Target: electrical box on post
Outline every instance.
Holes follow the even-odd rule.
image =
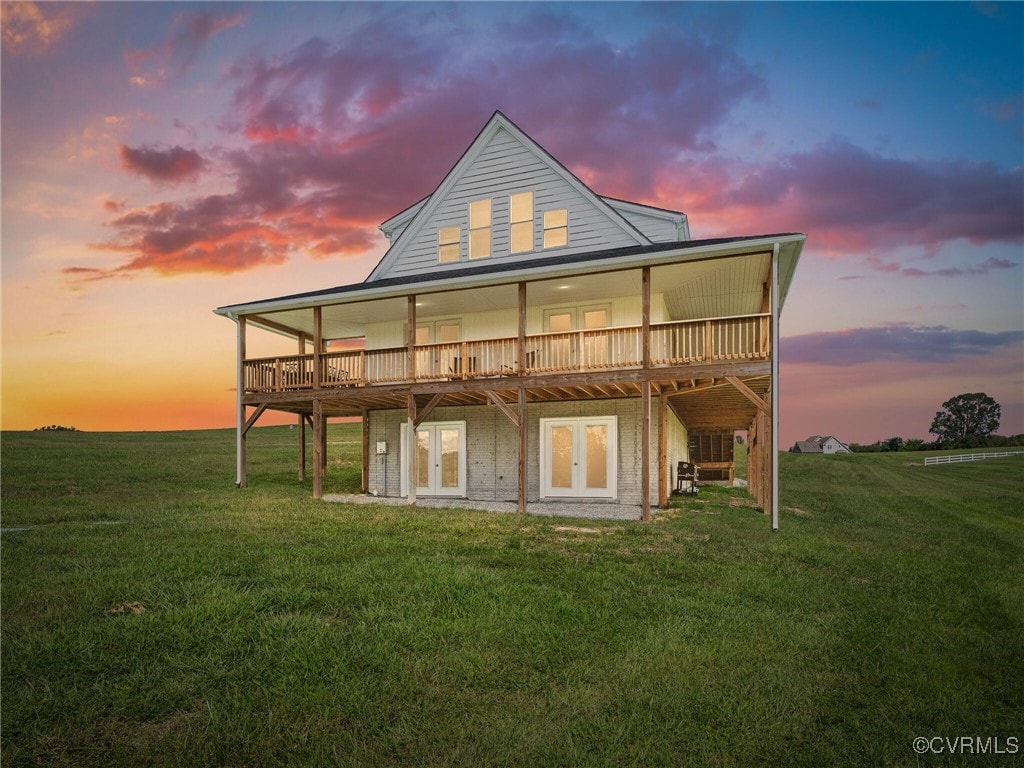
[[[387,455],[387,441],[378,441],[376,444],[376,451],[377,455]]]

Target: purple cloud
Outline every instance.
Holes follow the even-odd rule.
[[[132,80],[137,86],[165,80],[170,69],[181,75],[196,61],[210,39],[225,30],[243,24],[246,19],[244,14],[220,16],[207,12],[188,13],[180,13],[175,16],[170,34],[165,41],[151,48],[139,50],[127,50],[124,54],[125,61],[131,71],[137,75]],[[149,72],[149,77],[143,77],[138,73]]]
[[[234,84],[233,103],[220,127],[250,142],[247,147],[220,155],[236,185],[232,192],[121,212],[109,222],[116,235],[103,246],[132,256],[120,270],[152,269],[166,274],[203,269],[205,255],[214,271],[246,269],[283,260],[299,250],[321,257],[363,253],[379,241],[376,225],[434,189],[496,107],[501,108],[590,182],[606,182],[617,190],[650,188],[657,170],[680,150],[707,151],[712,145],[708,137],[739,100],[761,97],[765,86],[734,52],[701,36],[661,31],[620,50],[577,33],[552,46],[530,23],[503,29],[493,46],[470,62],[452,55],[446,38],[406,32],[385,17],[366,25],[343,44],[313,38],[282,55],[237,61],[227,75]],[[204,167],[202,157],[178,146],[168,150],[123,147],[122,159],[127,169],[163,181],[186,179]],[[241,237],[247,232],[266,247],[243,250]],[[436,10],[420,12],[423,21],[437,20]],[[604,87],[593,88],[594,72],[602,73]],[[620,150],[626,144],[636,147],[627,157]],[[552,35],[558,23],[543,26]]]
[[[898,245],[916,245],[931,250],[946,242],[962,238],[976,244],[995,243],[1020,243],[1024,238],[1024,168],[1001,170],[988,163],[891,159],[875,155],[842,139],[834,139],[809,151],[765,165],[746,178],[726,196],[735,204],[762,206],[803,222],[801,226],[826,243],[842,242],[853,248],[880,248]]]
[[[187,150],[180,146],[174,146],[168,149],[160,149],[152,147],[140,147],[136,148],[120,145],[119,150],[122,166],[130,172],[145,176],[153,181],[174,183],[197,178],[206,164],[204,159],[195,150]]]
[[[783,338],[780,343],[780,354],[785,363],[802,363],[844,367],[879,361],[904,362],[950,362],[961,358],[987,354],[996,349],[1013,345],[1024,340],[1024,331],[1011,331],[995,333],[975,330],[957,330],[942,326],[916,326],[906,323],[893,323],[874,327],[847,329],[839,331],[819,332]]]

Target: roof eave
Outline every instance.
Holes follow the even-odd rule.
[[[540,265],[524,263],[522,267],[457,275],[442,273],[434,280],[410,281],[393,284],[359,283],[311,293],[303,293],[246,303],[222,306],[214,310],[214,314],[234,318],[245,315],[289,309],[300,309],[374,299],[396,298],[413,294],[437,292],[441,290],[466,289],[531,280],[552,279],[581,273],[639,268],[682,261],[694,261],[712,257],[728,257],[743,251],[769,249],[777,243],[795,247],[794,260],[798,258],[807,235],[796,233],[781,234],[701,242],[667,243],[653,251],[648,246],[635,253],[563,263],[558,260]]]

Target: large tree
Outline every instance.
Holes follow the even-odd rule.
[[[969,436],[989,436],[999,427],[1001,411],[999,404],[985,393],[964,393],[951,398],[942,404],[943,410],[937,412],[929,431],[937,437],[940,444],[950,443]]]

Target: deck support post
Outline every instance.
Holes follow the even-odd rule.
[[[650,384],[645,382],[642,386],[641,395],[641,480],[642,514],[641,519],[647,523],[651,518],[650,487],[650,464],[651,452],[650,448],[651,432],[651,401]]]
[[[772,261],[771,309],[771,362],[772,372],[771,377],[770,452],[770,501],[771,527],[774,532],[779,529],[779,499],[778,476],[779,440],[778,424],[779,420],[779,304],[779,245],[776,241],[773,248]]]
[[[326,477],[328,462],[327,446],[328,444],[328,419],[326,415],[322,415],[321,440],[321,449],[322,477]]]
[[[321,499],[323,495],[324,458],[323,454],[325,442],[324,438],[325,426],[325,420],[323,416],[322,400],[318,398],[313,401],[313,499]]]
[[[669,491],[668,459],[667,452],[668,447],[667,424],[667,412],[668,408],[667,399],[664,392],[660,392],[658,400],[658,449],[659,499],[658,503],[660,507],[665,507],[668,501]]]
[[[369,416],[369,409],[363,407],[362,412],[362,456],[361,479],[361,493],[366,494],[368,491],[370,443]]]
[[[300,482],[305,482],[307,476],[306,469],[307,462],[306,451],[306,423],[305,418],[301,413],[298,417],[298,478]]]
[[[245,385],[245,377],[244,362],[246,354],[246,320],[244,316],[236,317],[237,334],[237,382],[236,386],[237,404],[236,412],[237,420],[236,449],[236,487],[242,488],[246,487],[247,481],[245,422],[246,424],[246,410],[243,400]]]
[[[407,462],[407,473],[408,503],[411,507],[416,505],[416,491],[418,475],[417,469],[416,430],[415,424],[417,407],[414,395],[410,394],[407,397],[407,438],[406,442]]]
[[[651,451],[651,383],[645,380],[641,386],[641,476],[642,520],[646,522],[651,520],[651,469],[650,465]],[[650,314],[651,292],[651,274],[649,266],[643,266],[642,271],[641,322],[641,342],[643,371],[648,372],[651,366],[650,347]]]
[[[408,502],[411,507],[416,505],[416,485],[418,477],[416,462],[417,456],[416,444],[417,406],[414,395],[410,393],[407,397],[407,472]],[[416,382],[416,357],[415,353],[416,331],[416,295],[408,295],[407,300],[407,377],[410,382]]]
[[[303,415],[299,414],[297,418],[298,426],[298,468],[297,472],[299,481],[304,482],[306,478],[306,454],[305,431],[305,423]],[[306,352],[306,335],[300,332],[298,335],[298,352],[300,356],[304,356]]]
[[[518,435],[518,452],[517,481],[518,485],[517,508],[520,514],[526,514],[527,496],[526,492],[527,470],[527,404],[526,391],[524,387],[519,387],[517,391]]]

